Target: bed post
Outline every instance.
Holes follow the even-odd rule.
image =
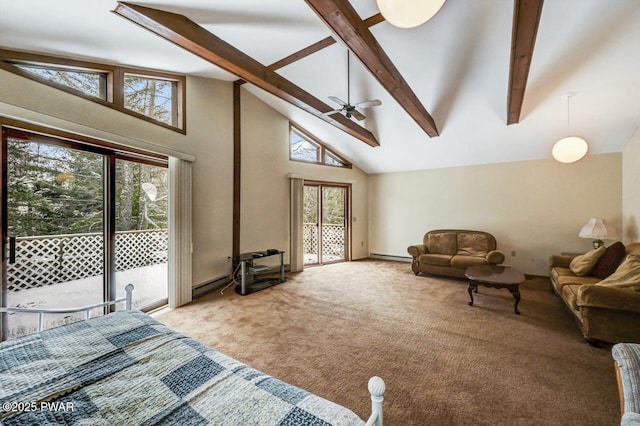
[[[380,377],[374,376],[368,381],[368,389],[371,395],[372,407],[372,412],[365,426],[383,426],[383,406],[382,408],[383,397],[385,390],[385,383]]]
[[[127,311],[131,310],[132,306],[132,292],[134,288],[133,284],[129,283],[125,288],[126,295],[125,308]]]

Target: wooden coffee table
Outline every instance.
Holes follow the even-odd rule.
[[[464,275],[469,279],[468,292],[471,300],[468,305],[473,306],[473,292],[478,292],[478,285],[482,285],[487,287],[500,288],[506,288],[513,296],[515,300],[515,304],[514,308],[515,314],[520,314],[518,307],[521,298],[518,286],[526,280],[524,274],[512,268],[503,266],[493,265],[478,265],[467,268]]]

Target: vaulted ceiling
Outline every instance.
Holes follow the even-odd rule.
[[[240,78],[248,82],[243,87],[312,133],[366,171],[374,173],[550,158],[553,142],[567,135],[567,106],[563,94],[577,92],[571,100],[570,133],[584,137],[590,143],[590,153],[620,152],[640,125],[640,2],[633,0],[527,0],[448,0],[433,19],[414,29],[400,29],[380,20],[375,0],[240,0],[150,0],[118,5],[115,0],[19,0],[0,0],[0,47],[95,60],[234,81]],[[327,97],[348,98],[346,51],[351,50],[351,103],[372,99],[382,99],[382,106],[363,110],[368,119],[359,121],[325,113],[335,106]],[[184,15],[192,25],[180,42],[172,25],[184,26],[184,21],[169,18]],[[200,33],[201,49],[192,50],[194,30]],[[152,22],[153,30],[136,25],[130,20]]]

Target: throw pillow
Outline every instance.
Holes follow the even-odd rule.
[[[614,273],[626,255],[625,245],[619,241],[606,248],[604,253],[597,261],[593,268],[591,275],[600,279],[605,279]]]
[[[606,249],[603,245],[598,248],[590,251],[583,255],[576,256],[570,263],[570,269],[575,275],[580,276],[585,276],[590,274],[595,264],[598,260],[604,253]]]
[[[599,282],[597,285],[625,288],[640,291],[640,256],[634,255],[627,255],[624,261],[620,265],[614,273],[607,278]]]

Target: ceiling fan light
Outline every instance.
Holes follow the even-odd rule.
[[[380,11],[386,21],[395,26],[401,28],[412,28],[420,25],[432,18],[442,7],[446,0],[377,0],[377,4]]]
[[[552,151],[553,157],[558,161],[564,163],[573,163],[583,158],[586,154],[588,150],[588,143],[583,139],[576,136],[569,136],[561,139],[554,144]]]

